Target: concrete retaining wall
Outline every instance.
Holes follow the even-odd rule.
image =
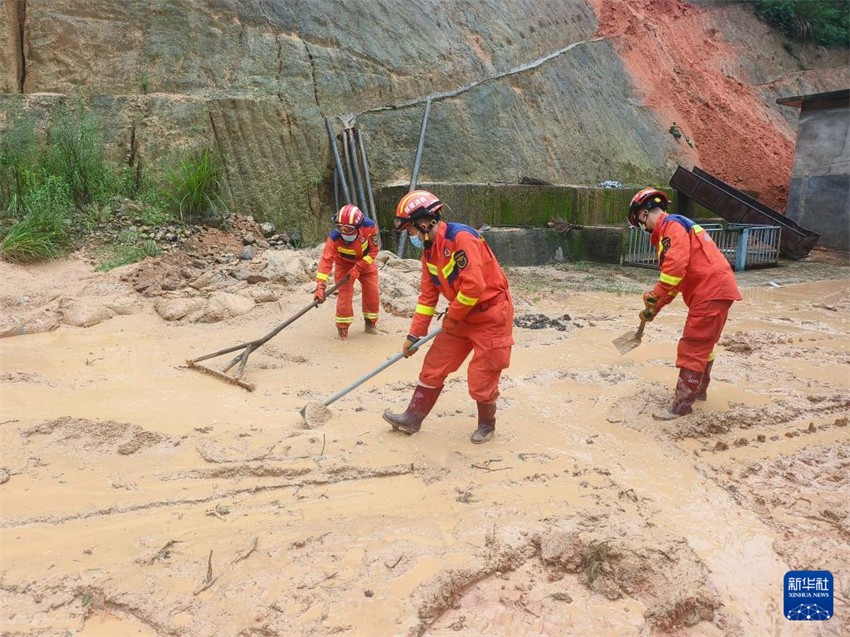
[[[540,265],[557,261],[591,261],[620,264],[628,206],[639,186],[617,189],[574,186],[544,186],[509,184],[464,184],[422,183],[419,187],[433,192],[451,208],[443,213],[447,220],[460,222],[475,228],[490,226],[483,234],[502,264],[506,266]],[[384,244],[387,249],[396,250],[397,239],[391,231],[395,208],[398,202],[408,190],[404,185],[379,189],[375,194]],[[572,224],[584,226],[582,230],[572,230],[564,235],[544,226],[552,219],[560,219]],[[677,194],[665,188],[675,209]]]
[[[795,150],[787,213],[788,217],[807,229],[821,234],[817,245],[850,253],[850,171],[850,111],[846,98],[836,105],[803,102]]]
[[[581,225],[625,225],[629,203],[641,186],[613,189],[578,186],[546,186],[507,184],[473,184],[421,183],[419,187],[434,193],[451,208],[444,214],[449,220],[458,221],[477,228],[483,225],[544,227],[549,220],[558,219]],[[404,186],[382,188],[375,193],[381,228],[391,227],[396,205],[408,189]],[[674,208],[677,204],[675,191],[665,188]]]
[[[602,226],[586,227],[580,230],[572,230],[565,235],[548,228],[489,228],[482,233],[502,266],[525,266],[542,265],[550,263],[588,261],[619,264],[621,260],[621,251],[626,229],[620,227]],[[383,248],[396,252],[397,248],[396,233],[386,230],[382,234]],[[419,251],[408,244],[406,257],[419,257]]]

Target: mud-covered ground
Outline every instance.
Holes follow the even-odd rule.
[[[1,264],[3,334],[25,334],[1,339],[0,474],[0,632],[5,635],[686,635],[841,635],[850,630],[850,407],[850,268],[820,258],[739,276],[745,299],[734,306],[718,354],[710,397],[689,417],[665,424],[652,421],[651,413],[671,398],[676,344],[687,311],[679,300],[649,326],[643,345],[622,357],[610,341],[634,326],[652,271],[581,265],[509,270],[519,323],[511,368],[504,374],[496,439],[481,447],[469,444],[475,413],[462,373],[453,378],[419,435],[393,434],[379,416],[385,408],[403,409],[415,382],[422,356],[398,363],[331,406],[331,419],[306,429],[298,409],[342,388],[398,352],[415,299],[418,264],[382,257],[383,312],[379,337],[363,334],[357,321],[348,342],[335,339],[332,302],[312,311],[250,357],[246,375],[254,393],[187,369],[184,360],[261,336],[309,302],[316,252],[270,251],[255,263],[213,258],[200,246],[194,252],[100,274],[79,258],[32,268]],[[782,618],[782,575],[789,569],[830,570],[836,581],[835,617],[828,622],[790,622]]]

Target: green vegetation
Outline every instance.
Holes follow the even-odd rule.
[[[74,203],[68,185],[56,176],[48,175],[38,183],[27,186],[25,197],[16,200],[16,204],[23,209],[25,213],[21,221],[12,225],[0,242],[0,254],[11,260],[22,262],[32,262],[54,258],[59,255],[61,248],[68,243],[69,232],[68,221],[74,209]]]
[[[226,211],[221,195],[222,189],[223,168],[209,149],[186,153],[178,163],[177,169],[169,175],[169,195],[176,205],[181,220],[185,223],[193,223],[208,220],[222,220]]]
[[[830,47],[850,47],[850,2],[846,0],[754,0],[752,4],[758,14],[788,37],[801,41],[811,42]]]
[[[107,271],[115,268],[142,260],[147,257],[151,257],[159,255],[160,251],[155,241],[149,240],[140,241],[128,243],[120,243],[112,249],[101,255],[101,261],[96,270],[99,271]]]
[[[119,188],[114,171],[108,164],[105,157],[104,145],[97,120],[90,114],[85,111],[81,103],[77,103],[74,108],[60,107],[48,132],[48,141],[41,158],[42,166],[46,174],[58,176],[67,183],[76,204],[81,207],[94,203],[102,203]]]
[[[126,206],[126,199],[135,200],[130,211],[136,223],[155,227],[178,220],[184,223],[220,223],[227,212],[221,196],[222,166],[208,149],[186,153],[172,170],[164,169],[152,176],[143,171],[140,163],[118,170],[107,161],[104,142],[98,120],[77,100],[73,106],[58,107],[50,125],[43,131],[37,131],[32,119],[19,106],[11,111],[0,139],[0,257],[17,262],[34,262],[58,257],[86,234],[110,222],[117,208]],[[123,233],[105,256],[100,269],[109,269],[156,254],[160,251],[152,240],[142,241],[136,233]]]

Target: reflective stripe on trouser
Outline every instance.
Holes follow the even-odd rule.
[[[697,372],[704,372],[709,360],[713,358],[713,350],[721,335],[727,319],[728,313],[733,301],[729,300],[712,300],[695,304],[690,308],[682,336],[678,344],[676,366]]]
[[[447,376],[459,368],[470,353],[474,352],[469,364],[467,376],[469,394],[476,402],[493,403],[499,397],[499,382],[501,371],[509,366],[512,345],[513,307],[511,301],[507,300],[484,311],[473,311],[460,322],[453,334],[442,332],[436,336],[424,359],[419,381],[423,385],[434,387],[442,386]]]
[[[362,294],[362,310],[365,318],[369,318],[376,324],[380,306],[379,299],[378,276],[377,267],[373,265],[359,276]],[[336,307],[336,323],[339,328],[352,324],[354,316],[353,305],[354,281],[352,280],[338,289]],[[334,269],[334,278],[337,283],[353,270],[353,266],[345,267],[336,262]]]

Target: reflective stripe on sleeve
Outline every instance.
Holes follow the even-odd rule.
[[[415,313],[427,316],[433,316],[435,313],[436,307],[426,306],[418,303],[415,309]]]
[[[682,281],[682,277],[675,277],[662,272],[659,277],[660,281],[674,286],[678,285]]]
[[[329,275],[324,273],[319,272],[316,276],[317,281],[321,281],[325,282],[329,280]]]
[[[364,261],[369,264],[372,264],[373,262],[373,258],[369,255],[368,254],[363,257],[363,261]]]
[[[430,274],[437,276],[438,274],[438,269],[436,265],[428,262],[426,262],[426,265],[428,269]]]
[[[456,299],[461,303],[468,306],[474,306],[478,302],[478,298],[469,297],[460,292],[458,292]]]

